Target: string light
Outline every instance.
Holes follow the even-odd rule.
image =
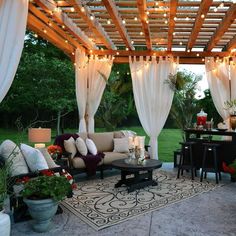
[[[65,27],[66,26],[62,25],[62,28],[65,29]]]
[[[131,44],[134,44],[134,41],[132,39]]]
[[[50,22],[47,23],[49,24],[47,25],[52,26],[52,23]]]
[[[38,34],[35,33],[34,36],[36,38],[38,38]]]
[[[109,20],[107,20],[107,24],[110,25],[111,23],[111,21]]]
[[[184,43],[180,42],[179,41],[179,45],[182,45]]]
[[[165,20],[165,24],[169,23],[167,22],[169,21]]]
[[[85,8],[83,7],[81,7],[81,12],[85,12]]]
[[[76,63],[74,63],[74,66],[76,66]]]
[[[214,9],[214,12],[217,12],[218,10],[216,6]]]
[[[149,22],[149,20],[146,20],[147,25]]]
[[[68,40],[65,40],[65,43],[68,43]]]
[[[177,21],[177,17],[174,17],[174,21]]]
[[[122,21],[123,24],[126,24],[126,22],[124,18]]]
[[[117,71],[117,75],[119,75],[119,71]]]
[[[155,9],[154,7],[155,11],[158,11],[158,8],[156,6]]]
[[[94,16],[92,15],[90,15],[90,20],[94,20]]]
[[[206,61],[204,60],[206,59],[202,58],[202,62]]]
[[[116,55],[119,55],[119,52],[116,52]]]
[[[187,51],[189,54],[190,50],[190,49],[188,49]]]
[[[185,20],[188,21],[189,21],[189,17],[186,17]]]
[[[72,55],[75,55],[74,51],[73,53],[72,51]]]
[[[203,13],[201,16],[202,19],[206,17],[205,16]]]
[[[46,35],[47,31],[45,28],[43,31]]]
[[[143,35],[143,32],[141,30],[140,35]]]
[[[148,15],[151,13],[148,11],[145,13]]]
[[[90,54],[94,53],[93,52],[93,50],[90,50]]]
[[[126,51],[128,51],[129,50],[126,46]]]
[[[75,11],[74,7],[72,7],[70,8],[71,12],[74,12]]]
[[[134,20],[137,21],[138,20],[137,17],[134,17]]]
[[[199,53],[197,53],[196,56],[199,57]]]
[[[173,32],[173,36],[177,35],[175,34],[177,33]]]
[[[167,15],[168,14],[164,13],[164,17],[167,17]]]

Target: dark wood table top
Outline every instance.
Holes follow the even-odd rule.
[[[143,164],[128,163],[127,159],[123,159],[119,160],[116,160],[112,162],[112,166],[115,168],[122,170],[133,171],[147,170],[156,169],[162,167],[162,162],[158,160],[152,159],[146,159],[143,163]]]
[[[231,130],[226,130],[226,131],[214,129],[208,130],[203,130],[188,128],[190,129],[185,129],[184,132],[187,133],[197,134],[201,134],[205,135],[203,134],[216,135],[232,136],[236,136],[236,132]]]

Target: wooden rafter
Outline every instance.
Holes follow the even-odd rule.
[[[77,11],[79,15],[93,32],[94,32],[95,36],[100,38],[100,39],[103,43],[108,49],[116,49],[116,47],[109,37],[106,32],[101,25],[97,19],[95,18],[92,20],[90,19],[91,13],[90,9],[82,5],[81,0],[68,0],[68,4],[69,2],[75,9]],[[83,6],[84,11],[80,10],[82,9]]]
[[[147,22],[148,21],[147,12],[146,0],[137,0],[137,5],[139,12],[140,19],[142,24],[142,27],[144,34],[146,42],[146,45],[148,50],[152,50],[152,44],[151,39],[149,26]]]
[[[49,14],[51,14],[53,19],[58,23],[61,25],[64,25],[66,29],[67,30],[82,44],[87,48],[90,49],[96,49],[96,45],[92,42],[89,39],[85,34],[86,33],[82,32],[80,28],[78,28],[76,24],[74,24],[72,20],[64,13],[60,11],[55,11],[55,9],[57,5],[53,0],[48,1],[46,0],[34,0],[36,4],[42,8],[43,10]]]
[[[170,9],[169,22],[168,39],[167,51],[171,51],[173,36],[173,34],[175,26],[175,22],[174,18],[176,17],[177,8],[178,4],[178,0],[170,0]]]
[[[209,10],[211,5],[212,5],[213,0],[204,0],[206,1],[202,1],[199,7],[199,9],[196,17],[195,20],[194,26],[192,30],[191,35],[189,38],[189,39],[186,50],[191,50],[193,47],[195,43],[201,29],[205,19],[205,17],[207,14]]]
[[[220,25],[219,25],[214,34],[209,42],[206,47],[206,51],[211,51],[219,41],[224,34],[228,29],[230,26],[234,21],[236,17],[236,3],[234,3],[229,9],[226,14]]]
[[[125,43],[127,48],[131,50],[134,50],[134,48],[131,42],[131,40],[127,32],[127,31],[122,22],[122,20],[116,7],[116,5],[113,0],[102,0],[108,12],[111,17],[112,20],[120,34],[121,37]]]
[[[84,48],[75,40],[65,32],[56,24],[52,21],[38,9],[31,3],[29,3],[29,11],[32,13],[42,21],[46,24],[50,25],[51,28],[55,31],[62,37],[64,38],[65,42],[68,42],[74,46],[74,47],[79,48],[82,50],[84,50]]]
[[[28,28],[47,40],[63,51],[71,56],[72,52],[76,51],[75,50],[75,48],[71,45],[69,43],[65,43],[65,42],[64,38],[63,38],[54,31],[46,24],[41,21],[36,17],[30,13],[29,12],[28,17],[27,24]]]
[[[236,36],[234,36],[233,39],[230,40],[229,43],[225,46],[224,51],[231,51],[231,50],[236,48]]]

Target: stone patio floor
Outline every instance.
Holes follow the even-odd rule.
[[[30,221],[20,223],[12,224],[11,236],[85,236],[116,236],[120,235],[125,236],[205,236],[236,236],[236,183],[231,183],[228,175],[222,175],[222,181],[225,185],[214,190],[168,206],[159,210],[151,212],[127,221],[99,231],[95,230],[85,223],[82,220],[66,210],[64,210],[64,214],[56,215],[53,220],[53,227],[48,233],[36,233],[31,230]],[[173,163],[165,163],[161,169],[176,173],[176,169],[173,169]],[[214,175],[207,176],[214,179]],[[78,176],[79,180],[85,178]],[[112,171],[110,174],[118,174]],[[104,175],[108,174],[108,170]]]

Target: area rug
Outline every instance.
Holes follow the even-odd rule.
[[[78,188],[75,192],[73,198],[67,199],[61,204],[96,230],[99,230],[122,222],[145,213],[156,210],[177,202],[197,195],[204,192],[214,189],[217,185],[213,182],[209,182],[205,180],[201,183],[196,177],[194,181],[191,181],[189,177],[181,177],[180,179],[176,179],[176,175],[162,171],[156,171],[154,174],[154,179],[158,180],[158,186],[152,186],[148,187],[128,193],[126,187],[114,188],[115,183],[120,179],[120,176],[115,176],[107,178],[103,180],[88,181],[78,184]]]

